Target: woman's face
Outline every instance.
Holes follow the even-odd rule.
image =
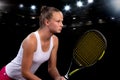
[[[63,16],[62,12],[53,12],[53,15],[51,19],[49,20],[48,21],[48,27],[51,33],[60,33],[62,29],[63,25],[62,21],[63,23]]]

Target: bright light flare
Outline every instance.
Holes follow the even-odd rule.
[[[82,7],[83,5],[84,4],[80,1],[77,1],[76,5],[78,6],[76,7]]]
[[[69,11],[71,9],[70,5],[65,5],[64,8],[65,11]]]
[[[88,3],[93,3],[95,1],[93,0],[88,0]]]

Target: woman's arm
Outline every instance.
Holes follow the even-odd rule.
[[[56,66],[57,64],[56,65],[57,61],[57,54],[58,46],[58,42],[59,42],[57,37],[55,36],[53,36],[53,40],[54,44],[51,54],[50,58],[48,62],[48,71],[50,74],[53,79],[54,77],[54,80],[65,80],[64,77],[62,77],[59,73],[59,72]]]
[[[33,55],[34,51],[36,50],[36,46],[37,44],[35,36],[32,34],[31,34],[26,38],[25,39],[23,42],[23,46],[22,44],[23,50],[23,55],[21,68],[23,69],[21,69],[22,71],[21,70],[23,77],[24,77],[28,80],[43,80],[37,77],[37,76],[30,72],[30,69],[32,65]]]

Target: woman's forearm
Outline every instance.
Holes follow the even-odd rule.
[[[25,71],[23,72],[22,73],[23,77],[28,80],[43,80],[32,73],[30,72]]]
[[[59,73],[57,68],[48,68],[48,71],[51,77],[55,79],[53,80],[55,80],[62,75],[59,74]]]

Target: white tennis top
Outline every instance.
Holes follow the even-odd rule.
[[[38,33],[38,31],[37,31],[35,32],[34,32],[36,36],[37,42],[37,49],[35,53],[34,51],[33,63],[31,67],[31,72],[34,73],[35,73],[37,69],[38,69],[40,65],[49,59],[51,52],[51,51],[53,47],[53,41],[51,36],[50,42],[50,46],[48,51],[44,52],[42,51],[40,37]],[[6,65],[6,72],[8,76],[16,80],[26,80],[26,79],[22,77],[21,72],[21,64],[22,60],[23,50],[22,45],[21,45],[17,55],[11,62]]]

